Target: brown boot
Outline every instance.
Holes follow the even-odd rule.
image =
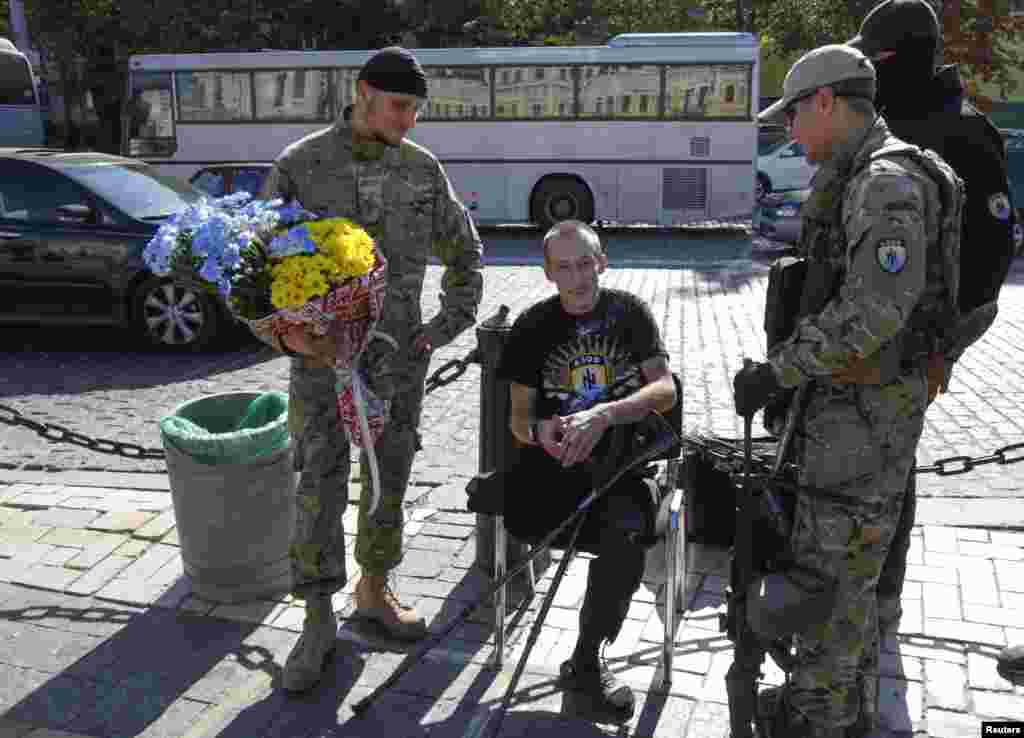
[[[387,576],[363,574],[355,587],[356,615],[377,622],[393,637],[405,640],[417,640],[423,638],[427,632],[426,622],[413,608],[402,605],[389,584]]]
[[[337,646],[337,622],[330,597],[318,597],[307,601],[303,631],[288,657],[285,666],[283,677],[283,686],[286,691],[295,693],[304,692],[314,687],[321,679],[326,665]]]

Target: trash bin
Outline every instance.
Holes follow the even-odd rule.
[[[281,393],[238,392],[211,395],[182,404],[160,423],[184,571],[191,579],[194,594],[208,600],[231,603],[277,596],[290,591],[292,582],[289,548],[294,531],[296,477],[287,425],[287,396]]]

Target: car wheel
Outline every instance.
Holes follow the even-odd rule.
[[[215,297],[198,286],[168,279],[154,278],[143,283],[136,292],[132,313],[138,331],[148,344],[164,350],[177,351],[197,351],[208,347],[217,335],[224,321],[222,312]]]
[[[530,215],[533,222],[544,228],[548,228],[560,221],[572,219],[588,223],[594,220],[594,204],[593,197],[588,187],[575,178],[561,176],[543,179],[533,193],[530,203]]]
[[[767,194],[771,192],[772,188],[770,179],[762,173],[758,173],[756,176],[755,189],[755,202],[760,202]]]

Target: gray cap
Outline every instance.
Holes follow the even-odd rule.
[[[861,81],[863,96],[873,100],[876,84],[876,73],[871,61],[855,48],[842,44],[833,44],[817,48],[804,55],[791,67],[784,80],[782,98],[759,114],[758,121],[765,121],[777,117],[794,102],[808,96],[821,87],[839,83]]]

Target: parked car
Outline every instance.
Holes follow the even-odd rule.
[[[217,164],[204,167],[194,174],[189,181],[193,186],[212,197],[219,197],[243,191],[248,192],[255,197],[260,192],[264,180],[271,167],[268,163],[245,163],[243,164]]]
[[[789,133],[787,128],[782,125],[766,123],[758,124],[758,156],[767,153],[785,141],[789,139]]]
[[[796,243],[800,237],[802,220],[801,215],[802,204],[809,198],[810,189],[802,189],[769,193],[756,204],[752,222],[754,230],[762,236],[777,241]]]
[[[61,150],[0,148],[0,322],[15,323],[88,325],[121,324],[131,325],[143,339],[158,347],[190,351],[210,346],[233,322],[222,300],[197,286],[151,274],[141,258],[146,244],[169,215],[201,197],[201,193],[179,179],[159,175],[149,166],[135,159],[93,152],[65,152]]]
[[[1024,250],[1024,129],[1000,129],[1006,145],[1008,176],[1011,202],[1016,212],[1015,242],[1017,255],[1021,255]]]
[[[767,152],[758,156],[755,192],[755,200],[759,200],[772,191],[794,190],[807,188],[817,168],[807,161],[803,147],[795,141],[787,140]]]

